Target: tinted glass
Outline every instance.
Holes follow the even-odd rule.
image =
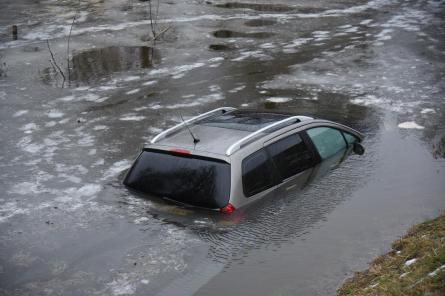
[[[292,135],[276,142],[270,145],[266,148],[271,156],[279,171],[283,179],[288,178],[312,166],[313,162],[313,158],[312,155],[299,135]]]
[[[346,148],[346,143],[341,132],[337,129],[325,127],[320,127],[318,128],[314,128],[307,131],[307,133],[311,139],[318,151],[322,159],[326,159],[336,154],[342,150]]]
[[[220,208],[225,206],[229,200],[230,190],[230,165],[226,163],[207,159],[202,159],[186,157],[150,151],[143,151],[133,166],[130,172],[124,181],[124,184],[131,188],[145,193],[168,198],[191,205],[209,208]]]
[[[267,162],[268,157],[265,151],[262,149],[244,159],[242,163],[243,184],[244,192],[245,196],[248,197],[260,192],[272,186],[273,184],[273,180],[272,173]]]
[[[358,139],[354,136],[351,134],[347,132],[343,132],[343,134],[348,144],[351,145],[355,143],[356,142],[358,142]]]

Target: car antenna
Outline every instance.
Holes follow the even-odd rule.
[[[195,146],[199,141],[200,143],[200,139],[199,139],[194,136],[187,123],[183,118],[180,112],[179,113],[180,117],[183,122],[187,128],[187,130],[188,130],[190,134],[193,139],[193,142]]]

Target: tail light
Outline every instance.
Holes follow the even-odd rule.
[[[176,149],[171,149],[169,150],[171,154],[187,155],[191,154],[191,151],[185,149],[175,148]]]
[[[224,214],[230,214],[234,212],[235,211],[235,207],[232,204],[228,203],[227,205],[220,209],[220,212]]]

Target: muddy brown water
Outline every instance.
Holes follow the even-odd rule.
[[[198,1],[161,2],[157,31],[172,26],[157,43],[142,42],[150,31],[147,1],[91,1],[83,4],[72,33],[73,83],[63,89],[51,69],[45,40],[49,39],[57,61],[64,70],[66,66],[66,38],[78,1],[37,3],[33,0],[5,1],[0,13],[0,56],[5,63],[0,81],[0,131],[2,139],[0,182],[3,193],[0,197],[0,295],[228,295],[332,295],[344,279],[382,253],[413,224],[435,216],[445,209],[444,113],[445,33],[443,25],[444,1],[318,1],[266,3],[218,2],[219,6]],[[338,121],[364,132],[366,153],[362,156],[352,155],[340,163],[328,163],[308,173],[304,182],[290,192],[276,191],[268,198],[229,217],[207,212],[185,209],[161,200],[134,195],[122,187],[122,178],[141,147],[160,131],[180,122],[179,113],[186,118],[221,106],[290,112]],[[18,40],[11,40],[10,29],[13,23],[18,25]],[[48,81],[42,81],[49,70]]]

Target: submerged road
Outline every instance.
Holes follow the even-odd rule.
[[[436,216],[445,209],[445,2],[432,0],[314,1],[244,2],[160,1],[156,32],[166,31],[155,44],[149,41],[150,27],[148,2],[116,0],[98,1],[57,1],[3,0],[0,11],[0,136],[2,140],[0,162],[0,295],[333,295],[343,280],[382,253],[413,224]],[[337,121],[352,126],[365,134],[366,155],[350,157],[339,166],[318,175],[302,190],[262,202],[239,215],[221,219],[209,214],[182,209],[154,199],[145,199],[131,194],[121,184],[123,176],[142,146],[158,132],[180,121],[178,112],[187,117],[221,106],[288,111]],[[70,44],[70,82],[63,83],[57,68],[51,65],[47,39],[61,69],[66,72],[67,38],[75,15]],[[18,40],[11,40],[10,31],[13,24],[18,25]]]

